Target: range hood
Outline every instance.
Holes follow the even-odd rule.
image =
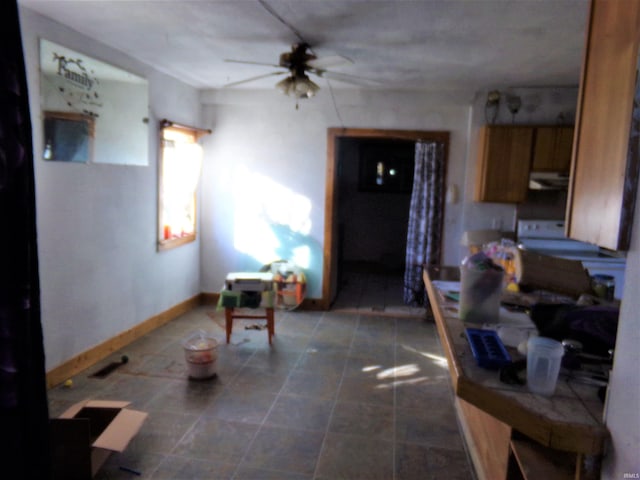
[[[531,172],[529,179],[529,189],[536,190],[567,190],[569,181],[569,173],[551,172]]]

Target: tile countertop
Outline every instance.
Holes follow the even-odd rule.
[[[601,455],[605,441],[609,435],[602,421],[603,404],[597,396],[597,387],[582,384],[560,378],[554,395],[547,397],[530,393],[525,386],[500,383],[498,371],[479,367],[474,358],[465,334],[465,327],[479,328],[477,324],[466,324],[458,318],[456,301],[447,293],[456,290],[458,271],[457,267],[430,267],[423,275],[437,327],[447,358],[454,390],[457,396],[524,434],[542,445],[560,450],[590,455]],[[528,331],[535,327],[526,314],[522,313],[515,314],[502,308],[499,327],[513,329],[510,333]],[[524,359],[515,348],[507,348],[513,360]]]

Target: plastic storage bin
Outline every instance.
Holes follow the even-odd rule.
[[[494,264],[491,259],[483,253],[478,253],[464,259],[460,267],[461,278],[459,312],[461,321],[479,324],[493,324],[499,322],[499,313],[501,296],[503,288],[504,270],[499,266]]]
[[[189,378],[194,379],[205,379],[214,377],[216,373],[217,347],[217,341],[209,334],[203,331],[198,331],[189,336],[183,343],[184,351],[188,369]]]

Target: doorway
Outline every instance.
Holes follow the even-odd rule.
[[[322,307],[328,310],[336,298],[340,284],[340,268],[346,249],[344,243],[345,227],[341,227],[348,219],[341,219],[341,214],[350,213],[340,211],[342,187],[341,180],[344,170],[353,170],[360,165],[362,156],[358,154],[349,154],[349,150],[353,150],[355,145],[370,146],[374,151],[376,146],[375,142],[383,142],[377,146],[384,145],[414,143],[419,140],[432,140],[444,143],[446,155],[448,145],[449,133],[443,132],[404,130],[352,129],[328,129],[327,167],[325,209],[325,230],[323,276]],[[393,245],[389,245],[386,251],[378,252],[382,255],[368,268],[384,268],[388,266],[397,269],[404,269],[404,247],[406,240],[406,220],[401,231],[397,232]],[[389,190],[396,190],[395,195],[403,195],[402,190],[406,188],[406,184],[396,180],[389,183]],[[366,178],[362,179],[358,174],[357,180],[358,184],[355,188],[366,191],[367,187]],[[373,228],[367,232],[362,232],[362,235],[379,235],[379,230]],[[407,215],[410,195],[410,188],[403,214]],[[395,203],[402,203],[401,198],[397,197]],[[379,162],[375,159],[368,162],[376,164]]]

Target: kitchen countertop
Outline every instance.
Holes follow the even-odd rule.
[[[436,324],[447,358],[453,386],[456,395],[542,445],[555,449],[579,454],[599,456],[603,451],[605,440],[610,436],[602,421],[603,404],[597,396],[597,387],[591,386],[560,378],[554,396],[546,397],[530,393],[525,386],[500,383],[498,371],[482,368],[477,365],[465,336],[465,328],[478,326],[462,322],[457,316],[457,303],[442,293],[455,284],[439,282],[457,282],[459,273],[458,267],[429,267],[423,274]],[[502,313],[500,323],[506,325],[511,320]],[[517,360],[519,355],[514,349],[510,349],[513,360]]]

